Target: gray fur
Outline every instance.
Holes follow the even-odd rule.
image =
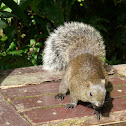
[[[51,33],[47,40],[46,39],[45,46],[43,60],[43,68],[47,70],[54,71],[64,71],[67,67],[68,63],[75,57],[80,54],[85,53],[89,53],[94,55],[95,56],[99,56],[103,61],[105,58],[105,47],[104,42],[100,34],[96,29],[89,25],[83,23],[77,22],[69,22],[71,23],[66,23],[62,26],[59,27]]]

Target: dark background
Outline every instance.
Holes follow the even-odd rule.
[[[42,65],[42,51],[44,47],[44,42],[48,36],[51,31],[57,27],[65,22],[72,21],[78,21],[83,22],[89,24],[93,26],[98,30],[99,30],[105,42],[107,55],[105,61],[112,65],[115,64],[121,64],[126,63],[126,0],[20,0],[20,3],[17,3],[17,0],[1,0],[0,3],[0,70],[11,69],[15,68],[36,65]]]

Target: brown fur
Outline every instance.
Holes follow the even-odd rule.
[[[67,69],[65,73],[65,75],[61,82],[59,90],[59,94],[66,94],[68,90],[70,90],[71,102],[72,103],[77,104],[78,100],[80,100],[86,102],[90,102],[96,106],[99,104],[99,106],[103,105],[105,98],[105,94],[106,92],[105,87],[105,83],[102,83],[102,79],[103,81],[106,77],[106,72],[103,66],[103,64],[101,60],[97,57],[90,54],[81,54],[74,58],[69,64]],[[96,88],[95,91],[96,89],[95,93],[92,87],[94,86],[94,87],[96,86],[103,90],[100,90]],[[90,97],[89,93],[92,93],[93,97]]]

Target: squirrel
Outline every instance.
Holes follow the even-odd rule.
[[[63,100],[65,97],[68,91],[70,91],[71,104],[66,104],[66,108],[68,109],[76,107],[79,100],[83,101],[84,102],[90,102],[93,106],[93,107],[98,119],[100,119],[100,113],[98,108],[102,107],[104,103],[106,95],[106,87],[105,89],[107,74],[104,66],[104,62],[106,55],[105,47],[104,42],[99,32],[93,27],[89,25],[85,24],[81,22],[68,22],[54,30],[47,39],[45,43],[44,53],[43,60],[43,69],[55,72],[59,72],[63,71],[64,72],[64,76],[60,83],[59,90],[58,94],[54,97],[58,100]]]

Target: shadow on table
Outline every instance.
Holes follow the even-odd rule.
[[[0,71],[0,86],[2,86],[2,82],[15,70],[3,70],[5,71]]]
[[[106,88],[107,91],[104,105],[103,106],[100,110],[102,116],[105,117],[109,117],[109,115],[111,111],[112,107],[113,109],[113,104],[112,103],[114,99],[115,98],[111,98],[110,95],[110,93],[113,89],[113,87],[111,83],[109,82]],[[91,103],[79,101],[79,102],[77,103],[82,105],[93,109],[93,105]]]

